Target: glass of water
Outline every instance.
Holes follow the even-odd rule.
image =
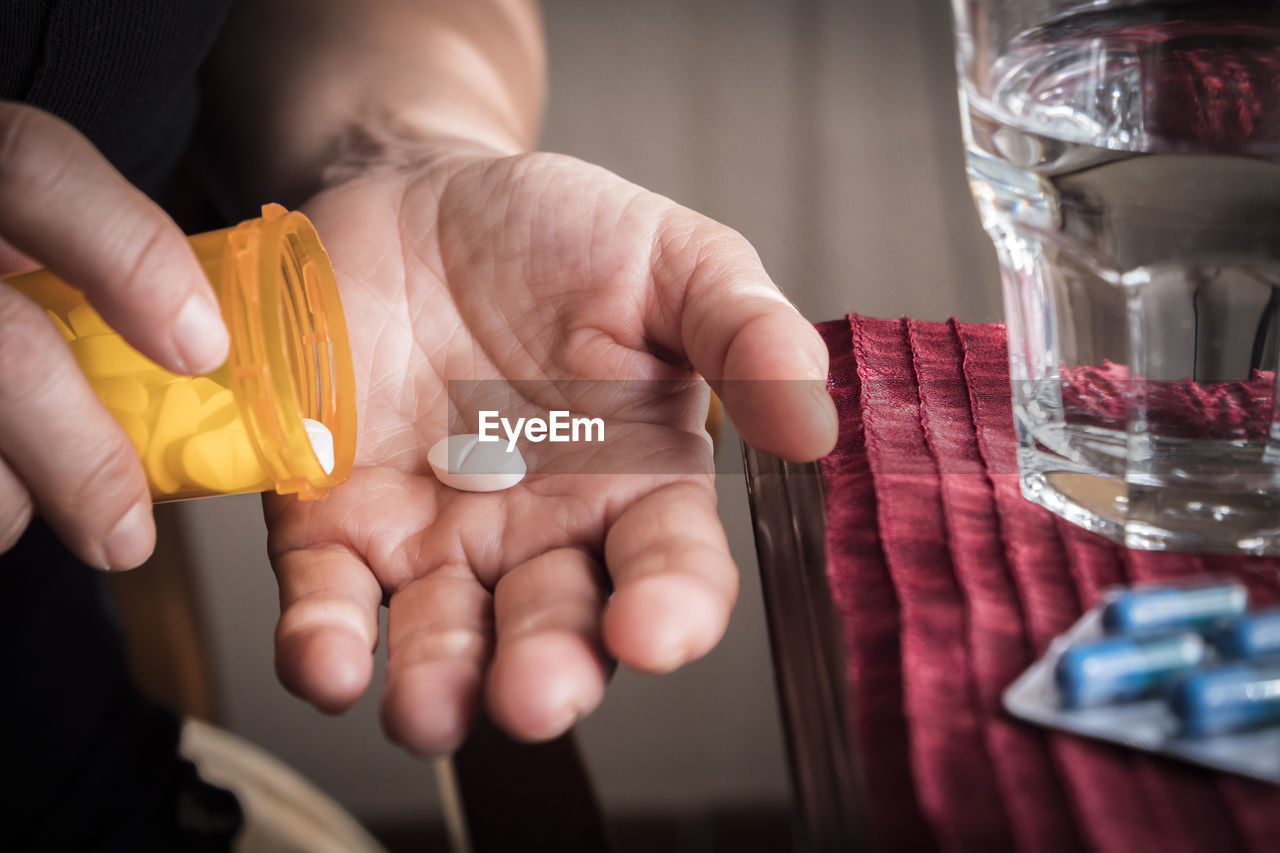
[[[1280,553],[1280,417],[1276,381],[1280,357],[1280,2],[1268,0],[953,0],[968,174],[984,226],[996,245],[1002,272],[1020,479],[1025,496],[1080,525],[1132,547],[1218,552]]]

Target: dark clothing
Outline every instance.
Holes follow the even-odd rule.
[[[144,699],[129,680],[119,634],[101,578],[66,552],[44,524],[35,523],[17,546],[0,557],[0,651],[6,687],[0,718],[0,747],[8,791],[0,807],[7,851],[224,851],[242,821],[233,795],[204,783],[178,754],[179,716]]]
[[[240,823],[240,809],[231,795],[200,781],[191,765],[177,757],[180,718],[142,698],[129,680],[119,632],[100,576],[71,557],[42,523],[34,524],[18,545],[0,557],[0,658],[3,662],[4,697],[0,704],[0,751],[9,792],[0,808],[6,850],[225,850]],[[81,130],[126,177],[161,202],[188,142],[198,111],[197,73],[225,18],[230,0],[8,0],[0,4],[0,98],[23,101],[60,116]]]
[[[196,75],[224,20],[231,0],[8,0],[0,5],[0,98],[23,101],[61,117],[82,131],[125,176],[154,197],[172,175],[188,140],[199,108]]]

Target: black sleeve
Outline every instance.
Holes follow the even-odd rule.
[[[0,4],[0,98],[23,101],[55,114],[80,129],[126,177],[154,197],[160,197],[188,142],[199,106],[196,75],[224,21],[231,0],[10,0]]]

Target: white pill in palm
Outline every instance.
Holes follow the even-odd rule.
[[[303,423],[314,454],[326,474],[332,474],[335,464],[334,445],[332,433],[321,423],[313,419],[303,418]]]
[[[462,491],[482,492],[495,491],[511,488],[523,479],[527,471],[526,463],[518,449],[508,450],[506,441],[481,442],[477,434],[450,435],[436,443],[428,452],[428,461],[438,480],[443,484]]]

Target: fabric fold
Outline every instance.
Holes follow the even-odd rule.
[[[863,770],[874,834],[879,848],[902,850],[1272,850],[1280,833],[1280,789],[1024,724],[1006,715],[999,702],[1003,689],[1114,584],[1216,572],[1241,579],[1259,604],[1280,602],[1280,560],[1196,556],[1128,551],[1054,516],[1020,496],[1004,334],[1002,326],[849,317],[818,326],[831,352],[830,388],[841,416],[838,448],[821,463],[827,494],[827,575],[844,632],[851,739]]]

